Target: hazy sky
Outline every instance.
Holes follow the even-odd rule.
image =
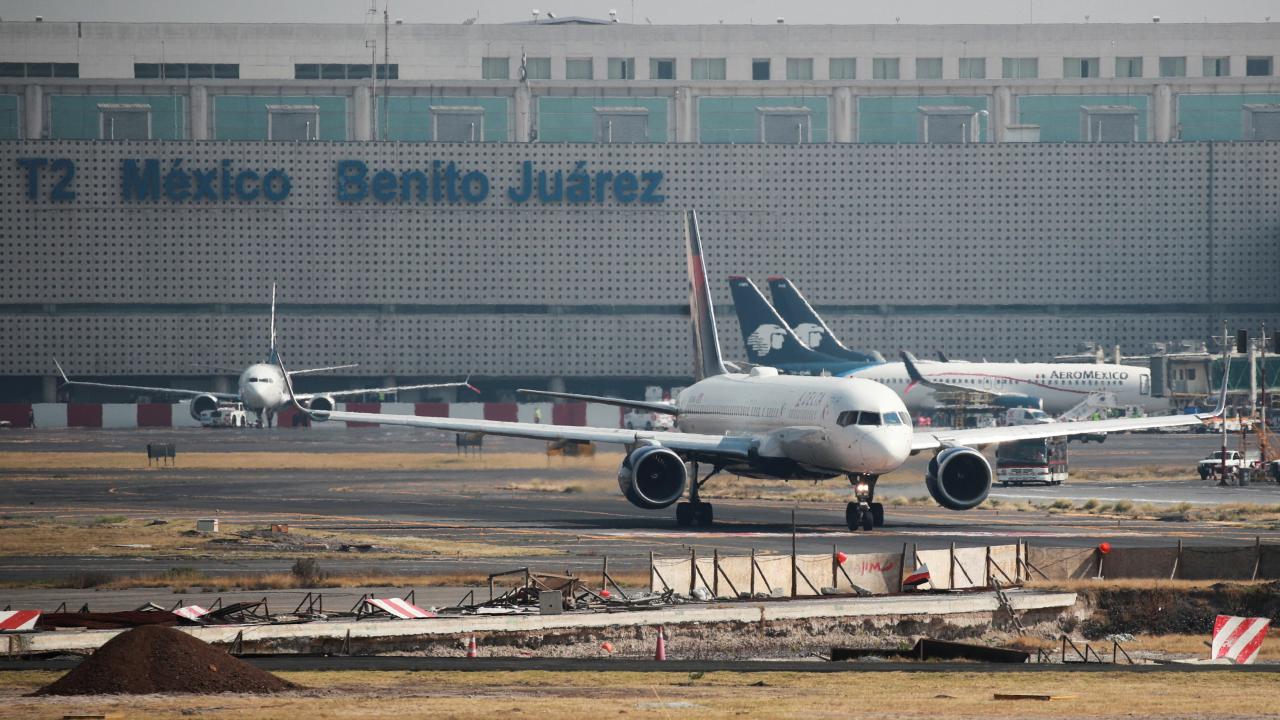
[[[857,0],[606,0],[465,0],[453,3],[436,0],[376,0],[379,10],[389,2],[391,17],[411,22],[453,23],[478,14],[481,24],[527,20],[533,7],[562,16],[577,15],[605,18],[610,9],[617,9],[621,21],[658,24],[745,23],[773,23],[780,14],[791,24],[920,23],[981,23],[1070,22],[1150,22],[1153,15],[1159,15],[1163,22],[1262,22],[1272,15],[1280,23],[1280,3],[1275,0],[1062,0],[900,0],[896,2]],[[185,21],[234,22],[363,22],[372,0],[0,0],[0,20],[30,20],[40,14],[47,20]]]

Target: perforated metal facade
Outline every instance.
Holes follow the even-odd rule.
[[[885,351],[943,349],[961,358],[1040,359],[1092,340],[1137,349],[1147,342],[1210,335],[1225,317],[1234,324],[1280,326],[1280,143],[971,145],[656,145],[22,141],[0,143],[0,325],[6,343],[0,375],[48,375],[55,354],[73,374],[146,376],[191,375],[193,365],[235,367],[265,354],[268,287],[280,283],[281,343],[298,366],[358,362],[362,375],[679,378],[690,368],[680,210],[698,208],[727,352],[742,355],[724,279],[730,273],[791,276],[851,346]],[[281,202],[123,200],[120,163],[129,159],[158,159],[163,173],[180,157],[184,168],[282,169],[292,178],[291,194]],[[477,205],[409,201],[341,203],[336,196],[337,163],[352,158],[398,174],[440,160],[486,173],[492,191]],[[504,191],[520,184],[523,161],[548,171],[662,172],[657,202],[514,202]],[[70,158],[76,165],[73,202],[49,202],[49,173],[32,202],[20,158]]]

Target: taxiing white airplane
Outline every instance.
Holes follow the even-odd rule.
[[[1079,422],[1056,426],[1032,425],[945,431],[914,430],[903,402],[887,385],[862,378],[780,375],[773,368],[757,367],[746,373],[728,373],[722,360],[703,261],[696,213],[688,211],[685,221],[696,382],[680,392],[673,404],[540,391],[535,393],[674,414],[679,431],[649,431],[332,411],[298,406],[314,419],[408,426],[456,432],[473,432],[546,440],[562,440],[620,444],[628,450],[617,477],[623,495],[639,508],[660,509],[679,502],[687,490],[690,500],[676,505],[678,525],[710,525],[713,519],[712,505],[699,499],[699,490],[710,477],[722,471],[742,476],[793,479],[824,479],[844,475],[854,484],[857,501],[847,504],[846,521],[850,529],[869,529],[883,522],[883,505],[874,501],[876,478],[901,466],[911,453],[935,451],[924,482],[937,503],[952,510],[968,510],[984,502],[992,482],[992,469],[978,448],[1014,440],[1198,424],[1223,412],[1225,393],[1212,414]],[[712,466],[706,477],[698,476],[698,463]],[[280,362],[280,372],[291,389],[289,374]]]
[[[279,368],[276,341],[276,289],[273,284],[270,319],[270,344],[269,357],[266,362],[252,364],[240,374],[237,393],[226,393],[176,388],[151,387],[73,380],[69,379],[58,361],[54,362],[66,386],[92,387],[134,391],[151,395],[190,397],[189,411],[193,419],[201,420],[201,413],[217,409],[223,402],[239,402],[256,414],[258,426],[270,427],[278,411],[292,402],[286,388],[286,374]],[[451,383],[423,384],[390,387],[350,389],[298,394],[293,398],[316,410],[333,410],[336,406],[336,398],[357,395],[395,392],[423,389],[467,387],[476,390],[467,381]],[[353,364],[288,371],[287,377],[358,367]]]

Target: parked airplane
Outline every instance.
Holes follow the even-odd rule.
[[[756,367],[746,374],[726,371],[716,335],[715,316],[706,280],[696,214],[690,210],[684,217],[696,381],[669,403],[544,392],[540,393],[674,414],[680,432],[568,426],[337,411],[297,406],[317,421],[328,420],[408,426],[456,432],[476,432],[523,438],[621,444],[628,450],[617,477],[623,495],[639,508],[658,509],[678,503],[688,490],[689,501],[676,504],[677,525],[710,525],[713,519],[712,504],[700,500],[699,490],[716,473],[727,472],[741,476],[789,479],[823,479],[845,475],[854,486],[856,501],[846,505],[846,522],[850,529],[869,529],[883,522],[883,506],[873,501],[877,477],[899,467],[912,452],[936,451],[924,482],[937,503],[952,510],[968,510],[984,502],[992,481],[992,469],[978,448],[1012,440],[1198,424],[1223,412],[1225,394],[1213,414],[1080,422],[1046,430],[1040,425],[930,432],[913,430],[903,402],[886,385],[862,378],[780,375],[774,368]],[[290,375],[280,362],[280,371],[291,393]],[[706,477],[699,477],[699,463],[712,466]]]
[[[145,394],[190,397],[189,411],[193,419],[201,420],[201,413],[217,409],[222,402],[239,402],[257,415],[257,425],[270,427],[278,410],[290,404],[290,397],[286,393],[285,377],[278,365],[278,355],[276,343],[276,289],[273,284],[270,319],[270,339],[269,356],[266,362],[252,364],[240,374],[237,393],[226,393],[198,390],[138,386],[74,380],[69,379],[58,361],[54,362],[66,386],[94,387],[133,391]],[[347,396],[424,389],[463,387],[475,388],[464,382],[339,390],[300,394],[295,398],[316,410],[333,410],[336,406],[336,398]],[[288,371],[290,376],[353,368],[356,364]]]
[[[1064,363],[1023,363],[950,361],[923,363],[905,354],[903,362],[873,364],[835,359],[812,349],[797,336],[790,325],[746,277],[734,276],[728,278],[749,359],[753,363],[774,367],[785,373],[808,374],[828,373],[832,375],[872,379],[893,389],[912,412],[931,411],[940,406],[939,395],[978,395],[991,404],[1004,407],[1038,407],[1055,416],[1071,408],[1095,392],[1112,392],[1121,406],[1137,406],[1153,413],[1169,410],[1168,400],[1151,396],[1150,369],[1135,366]],[[809,327],[827,327],[793,286],[784,280],[776,285],[788,299],[782,303],[793,310],[798,303],[809,313],[792,316]],[[828,329],[820,334],[838,344]]]

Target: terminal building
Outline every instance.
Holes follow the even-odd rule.
[[[850,347],[995,359],[1047,359],[1089,341],[1136,352],[1153,343],[1280,323],[1280,81],[1276,66],[1280,24],[848,26],[654,26],[591,19],[541,17],[509,24],[150,24],[0,21],[0,328],[0,402],[55,398],[55,355],[74,376],[225,388],[228,371],[266,356],[270,285],[280,286],[280,348],[292,365],[360,364],[314,385],[476,377],[495,400],[523,384],[632,393],[647,384],[684,385],[691,367],[680,210],[699,209],[726,352],[743,356],[724,277],[788,274]]]

